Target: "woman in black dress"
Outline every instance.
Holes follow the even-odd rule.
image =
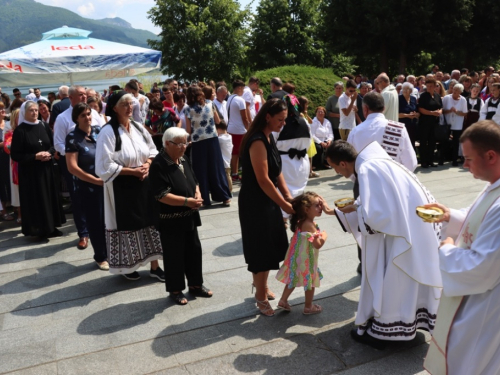
[[[153,161],[150,170],[151,188],[156,200],[157,215],[158,221],[157,227],[160,233],[163,255],[166,289],[170,296],[177,304],[184,305],[188,303],[186,298],[182,291],[186,288],[185,278],[187,278],[190,295],[208,298],[212,296],[212,292],[203,286],[202,265],[202,250],[197,229],[201,224],[199,209],[203,202],[196,177],[190,164],[183,156],[188,143],[187,138],[188,134],[183,128],[171,127],[163,135],[163,148]]]
[[[255,296],[259,310],[263,315],[273,316],[274,312],[268,301],[269,293],[267,283],[269,271],[279,269],[279,264],[284,259],[288,246],[287,234],[283,223],[281,209],[290,215],[294,212],[290,203],[291,195],[281,173],[281,159],[272,132],[279,132],[284,125],[287,117],[287,105],[285,101],[276,98],[267,101],[258,113],[241,143],[242,177],[242,184],[238,199],[240,226],[241,224],[244,256],[249,270],[253,275],[253,283],[256,288]]]
[[[64,234],[56,228],[66,222],[59,194],[59,188],[55,181],[54,170],[52,156],[54,152],[52,132],[48,124],[38,120],[38,105],[32,101],[27,101],[21,106],[20,115],[20,125],[14,130],[11,148],[11,158],[18,163],[20,204],[23,208],[22,233],[26,236],[39,236],[43,238],[60,236]]]

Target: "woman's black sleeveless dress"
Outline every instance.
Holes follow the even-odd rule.
[[[241,160],[242,170],[242,185],[238,196],[239,216],[242,233],[243,252],[249,271],[253,273],[279,269],[279,263],[283,261],[288,247],[288,241],[281,210],[279,206],[267,196],[260,186],[258,182],[250,160],[249,149],[253,142],[262,141],[267,149],[268,175],[273,184],[277,187],[277,179],[281,172],[281,158],[271,133],[269,142],[264,133],[258,132],[251,137],[246,144]]]

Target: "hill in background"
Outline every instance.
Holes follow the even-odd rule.
[[[42,33],[65,25],[71,27],[79,28],[92,31],[90,37],[142,47],[148,48],[147,39],[159,39],[155,34],[145,30],[134,29],[128,22],[119,18],[107,18],[100,20],[93,20],[82,17],[68,10],[58,7],[44,5],[33,0],[0,0],[0,53],[42,40]]]

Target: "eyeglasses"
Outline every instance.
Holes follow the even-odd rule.
[[[186,147],[188,146],[188,143],[177,143],[172,141],[168,141],[179,148]]]

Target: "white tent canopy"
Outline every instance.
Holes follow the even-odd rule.
[[[0,85],[11,86],[31,86],[70,81],[89,81],[131,77],[160,68],[161,52],[149,49],[111,42],[93,38],[89,38],[90,31],[65,26],[44,33],[41,41],[0,54]]]

